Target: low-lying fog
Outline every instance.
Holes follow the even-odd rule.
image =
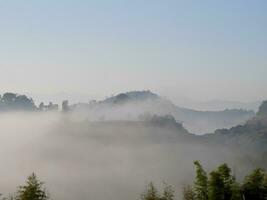
[[[0,114],[0,155],[1,159],[0,180],[0,192],[6,195],[14,193],[19,185],[23,184],[27,176],[34,172],[45,184],[53,199],[62,200],[83,199],[106,200],[136,200],[143,191],[147,183],[152,181],[158,186],[164,181],[174,186],[178,199],[180,194],[180,189],[186,184],[191,183],[194,176],[193,160],[200,160],[207,169],[213,168],[222,162],[229,162],[231,167],[237,169],[236,174],[241,173],[242,167],[237,168],[234,164],[235,157],[227,150],[222,148],[206,146],[203,140],[203,145],[190,139],[192,137],[196,137],[174,127],[159,127],[137,122],[124,121],[116,122],[91,122],[72,120],[69,116],[58,113],[13,113],[13,114]]]

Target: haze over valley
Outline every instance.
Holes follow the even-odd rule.
[[[43,1],[29,0],[9,0],[0,2],[0,200],[267,200],[267,25],[267,1],[261,0],[248,1],[236,0],[215,1],[139,0],[89,0],[47,0]]]
[[[237,178],[241,179],[248,172],[256,167],[266,168],[267,143],[266,101],[257,113],[244,110],[231,110],[216,112],[203,112],[177,107],[169,101],[149,91],[133,91],[135,92],[122,93],[102,101],[93,101],[89,103],[68,105],[68,101],[63,101],[62,107],[52,103],[48,104],[42,103],[37,107],[32,99],[26,96],[10,93],[3,94],[1,100],[0,124],[1,128],[0,140],[2,161],[6,167],[0,172],[1,178],[0,183],[3,193],[12,194],[17,184],[23,183],[24,178],[33,171],[39,175],[47,184],[51,193],[58,199],[82,199],[86,198],[101,199],[136,199],[136,194],[140,193],[145,185],[151,181],[156,183],[167,182],[177,189],[175,195],[181,199],[182,187],[193,180],[193,168],[192,163],[196,160],[201,160],[207,169],[211,169],[221,163],[226,162],[235,170]],[[187,116],[188,122],[199,119],[216,118],[215,122],[231,117],[237,124],[232,128],[228,129],[218,122],[218,128],[223,128],[212,133],[201,136],[192,133],[180,122],[179,117]],[[212,123],[212,119],[206,121]],[[105,192],[100,192],[105,188]],[[228,124],[224,126],[232,126]]]

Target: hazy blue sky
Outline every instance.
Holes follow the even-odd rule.
[[[139,0],[102,0],[91,1],[87,0],[23,0],[0,0],[0,92],[11,91],[22,93],[51,94],[60,92],[75,93],[98,96],[111,94],[123,91],[148,89],[173,99],[183,97],[200,100],[217,99],[224,99],[249,101],[267,99],[267,1],[246,1],[242,0],[228,1],[203,1]]]

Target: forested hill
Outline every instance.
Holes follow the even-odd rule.
[[[221,145],[223,145],[235,148],[245,152],[249,154],[258,153],[260,152],[263,158],[267,162],[267,101],[264,101],[260,107],[258,112],[257,112],[256,116],[248,120],[244,125],[240,125],[233,127],[229,129],[222,129],[216,130],[214,134],[208,134],[204,136],[210,140],[210,141],[214,141]]]
[[[167,99],[149,91],[132,91],[130,92],[122,93],[105,99],[101,101],[92,101],[87,104],[79,104],[73,105],[74,110],[82,111],[83,113],[87,113],[87,118],[91,119],[100,118],[104,118],[107,120],[126,120],[138,119],[138,116],[145,113],[160,115],[165,115],[170,114],[174,116],[176,120],[183,123],[186,128],[190,132],[198,134],[209,133],[213,132],[217,129],[222,128],[229,128],[244,123],[256,114],[252,111],[237,109],[227,109],[220,111],[199,111],[177,106]]]
[[[0,96],[0,110],[1,112],[20,111],[57,111],[59,107],[58,104],[54,104],[51,102],[48,103],[50,104],[45,105],[42,101],[38,107],[36,106],[34,101],[32,98],[25,95],[23,95],[15,93],[8,92],[1,95]]]
[[[238,109],[227,109],[220,111],[198,111],[177,106],[167,99],[160,96],[149,91],[133,91],[131,92],[121,93],[115,96],[110,97],[100,101],[92,101],[89,103],[75,104],[69,106],[67,100],[62,101],[62,109],[75,112],[87,119],[94,121],[103,119],[108,120],[138,120],[140,115],[147,113],[158,115],[167,115],[171,114],[175,119],[177,121],[182,122],[185,127],[189,132],[198,134],[209,133],[213,132],[217,129],[224,128],[229,128],[244,123],[255,115],[253,111],[250,111]],[[51,102],[47,104],[41,102],[37,107],[32,98],[22,95],[8,92],[0,96],[0,111],[4,112],[13,111],[59,111],[59,105]]]
[[[21,95],[13,93],[8,93],[10,92],[3,94],[3,96],[0,95],[0,111],[16,111],[20,110],[27,111],[35,111],[37,108],[34,103],[33,99],[25,95]]]

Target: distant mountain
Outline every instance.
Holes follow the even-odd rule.
[[[199,111],[176,106],[172,102],[149,91],[133,91],[131,92],[121,93],[115,96],[107,98],[102,101],[92,101],[88,104],[77,104],[72,106],[76,111],[87,112],[87,118],[89,119],[124,120],[129,120],[138,119],[138,116],[146,113],[162,115],[170,114],[174,116],[177,121],[182,122],[187,129],[191,132],[200,134],[212,132],[219,128],[229,128],[236,125],[244,123],[256,114],[252,111],[237,109],[228,109],[220,111]]]
[[[59,107],[58,104],[54,104],[50,101],[49,100],[49,104],[45,105],[42,101],[37,108],[34,101],[32,98],[25,95],[18,94],[16,93],[7,92],[2,95],[2,97],[0,94],[0,112],[23,112],[28,111],[26,112],[45,111],[58,111]]]
[[[98,102],[101,103],[111,103],[115,104],[131,102],[137,101],[154,100],[159,99],[159,96],[155,94],[148,90],[146,91],[134,91],[123,93],[118,94],[118,95],[107,98],[105,100]]]
[[[178,98],[179,99],[175,99],[176,104],[177,104],[183,107],[187,107],[192,109],[204,111],[216,111],[228,109],[240,109],[257,111],[261,103],[261,101],[245,102],[237,101],[223,100],[219,100],[199,101],[195,101],[190,99]]]
[[[250,155],[257,154],[262,157],[263,162],[267,163],[267,101],[262,103],[256,116],[248,120],[244,125],[240,125],[233,127],[229,129],[222,129],[216,130],[214,134],[209,134],[202,136],[207,138],[210,142],[214,142],[218,144],[230,147],[240,151],[241,152],[245,152]]]
[[[139,120],[135,121],[129,120],[130,121],[124,120],[89,122],[98,128],[98,132],[117,132],[122,138],[125,133],[134,140],[136,134],[141,135],[147,140],[157,141],[161,143],[168,142],[173,142],[178,144],[179,154],[182,158],[185,152],[191,159],[190,154],[194,159],[207,160],[211,159],[215,162],[228,162],[235,166],[253,169],[256,166],[267,169],[267,100],[260,105],[258,113],[247,120],[241,125],[237,125],[228,129],[218,129],[211,134],[197,135],[191,133],[179,122],[171,115],[154,115],[147,113],[139,116]],[[188,116],[192,115],[191,119],[203,118],[206,120],[217,117],[218,122],[222,118],[229,116],[233,118],[240,116],[242,112],[246,113],[246,111],[234,110],[229,110],[218,112],[203,112],[177,107],[171,104],[167,101],[164,101],[166,107],[169,106],[173,109],[177,109],[172,113],[179,112],[184,112],[179,116]],[[112,102],[116,108],[121,107],[116,102],[116,97],[121,97],[121,95],[114,97],[112,101],[101,101],[109,104]],[[123,106],[127,105],[126,101],[132,101],[130,97],[125,97],[124,94],[123,101]],[[152,95],[149,94],[149,98],[153,96],[153,101],[158,101],[162,100],[161,97]],[[134,101],[139,101],[138,97]],[[197,152],[192,149],[198,149]]]
[[[100,120],[138,120],[140,115],[148,113],[154,115],[170,115],[174,116],[175,120],[183,124],[190,132],[200,134],[209,133],[213,132],[217,129],[226,128],[230,128],[239,124],[242,124],[255,115],[253,111],[238,109],[228,109],[220,111],[199,111],[177,106],[167,99],[155,94],[148,90],[144,91],[133,91],[119,94],[105,99],[101,101],[92,101],[88,103],[75,104],[69,107],[75,113],[77,113],[79,118],[95,121]],[[13,93],[6,93],[1,97],[0,95],[0,111],[57,111],[60,106],[51,102],[48,104],[41,102],[39,106],[35,106],[33,99],[25,95],[21,95]]]
[[[249,120],[243,125],[239,125],[229,129],[217,130],[215,133],[203,135],[195,135],[186,130],[181,123],[177,122],[171,115],[158,115],[144,114],[137,120],[123,120],[81,121],[77,122],[70,119],[67,124],[64,120],[52,131],[51,137],[67,138],[69,143],[67,146],[64,138],[64,145],[55,144],[53,152],[60,152],[58,148],[62,148],[62,152],[65,152],[66,145],[70,152],[74,152],[79,148],[81,144],[89,147],[88,143],[93,142],[94,146],[96,141],[101,141],[100,148],[109,147],[118,148],[126,147],[125,156],[132,156],[128,149],[133,149],[139,151],[141,157],[146,159],[139,160],[135,163],[144,162],[150,157],[150,153],[156,155],[153,160],[156,164],[159,158],[165,160],[164,164],[170,164],[169,170],[173,170],[178,174],[188,173],[191,169],[192,162],[200,159],[203,163],[207,163],[211,166],[224,162],[228,163],[234,169],[238,169],[238,177],[257,167],[261,167],[267,170],[267,146],[266,133],[267,121],[263,121],[264,118],[257,116]],[[57,139],[51,140],[50,145]],[[183,178],[178,179],[183,181]],[[148,157],[143,155],[149,155]]]

